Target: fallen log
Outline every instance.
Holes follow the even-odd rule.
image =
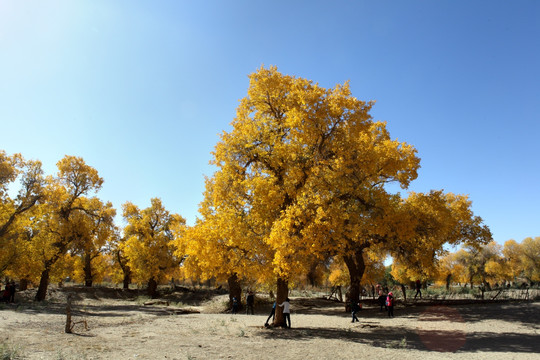
[[[152,301],[146,302],[143,304],[144,306],[157,305],[164,305],[169,306],[169,302],[164,300],[154,300]]]

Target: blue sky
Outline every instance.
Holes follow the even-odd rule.
[[[425,192],[434,189],[469,195],[476,215],[483,217],[498,242],[540,235],[540,145],[540,2],[535,0],[503,1],[198,1],[22,1],[0,0],[0,149],[42,161],[48,174],[56,173],[56,162],[67,154],[83,157],[106,180],[99,196],[118,207],[128,200],[147,208],[152,197],[160,197],[169,211],[181,214],[193,224],[204,187],[204,176],[213,174],[208,163],[220,132],[229,130],[239,99],[246,95],[249,74],[261,66],[276,65],[282,73],[310,79],[327,88],[349,80],[354,97],[377,101],[372,113],[375,120],[387,121],[391,136],[415,145],[422,160],[418,179],[413,182],[409,190]]]

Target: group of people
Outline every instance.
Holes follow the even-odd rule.
[[[290,307],[290,302],[289,298],[286,298],[286,299],[283,303],[279,304],[276,303],[278,302],[274,302],[270,314],[267,319],[265,323],[265,327],[268,327],[271,318],[273,322],[274,321],[276,309],[276,306],[279,306],[283,308],[283,312],[285,323],[285,327],[287,328],[291,328]]]
[[[270,319],[274,321],[276,309],[276,306],[282,307],[285,323],[285,328],[291,328],[290,307],[290,301],[288,297],[284,302],[280,304],[274,303],[269,316],[266,321],[265,326],[269,326]],[[246,315],[254,315],[254,306],[255,298],[253,292],[249,291],[246,297]],[[237,314],[240,307],[240,303],[236,297],[232,298],[231,314]]]
[[[378,287],[378,302],[380,307],[380,311],[386,310],[388,313],[388,317],[394,317],[394,301],[393,292],[391,291],[387,291],[387,294],[384,293],[382,288]]]
[[[275,301],[273,304],[271,311],[265,323],[265,327],[268,327],[270,320],[274,321],[276,309],[277,306],[282,307],[286,328],[291,328],[290,307],[290,301],[287,297],[283,303],[279,304]],[[387,311],[389,317],[394,317],[394,299],[393,294],[390,290],[387,295],[383,295],[382,289],[378,289],[379,293],[380,312],[384,307]],[[246,315],[250,314],[254,315],[254,295],[252,291],[249,291],[246,300]],[[359,322],[357,315],[358,312],[362,310],[362,304],[354,300],[350,305],[352,317],[352,322]],[[236,297],[232,297],[232,306],[231,310],[232,314],[237,314],[240,307],[240,303]]]
[[[10,303],[14,303],[15,299],[16,285],[14,281],[12,281],[6,283],[5,289],[2,293],[2,295],[0,301],[3,302]]]
[[[246,299],[246,315],[250,314],[254,316],[254,295],[252,291],[249,291],[247,296]],[[231,310],[232,314],[237,314],[240,307],[240,303],[236,297],[232,297],[232,305]]]
[[[383,311],[383,307],[388,313],[388,317],[394,317],[394,311],[393,313],[394,305],[394,299],[393,294],[390,290],[387,295],[383,293],[382,289],[379,289],[379,295],[378,300],[380,307],[380,311]],[[357,314],[362,308],[362,304],[358,302],[354,301],[350,303],[350,307],[352,318],[352,323],[359,321]]]

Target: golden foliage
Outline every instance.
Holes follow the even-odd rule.
[[[182,258],[174,255],[176,249],[173,242],[175,235],[179,236],[185,224],[185,219],[177,214],[171,214],[164,207],[160,199],[152,198],[150,207],[141,210],[131,202],[126,202],[123,206],[123,216],[127,223],[124,229],[124,241],[119,244],[122,251],[134,276],[134,280],[138,282],[145,282],[151,279],[160,282],[179,266]]]

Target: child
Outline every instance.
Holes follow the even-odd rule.
[[[238,301],[236,297],[233,297],[232,302],[232,314],[237,314],[239,306],[239,305]]]
[[[394,303],[393,293],[391,292],[389,292],[386,300],[386,304],[388,311],[388,316],[390,317],[394,317],[393,311]]]
[[[281,307],[283,307],[283,312],[285,320],[285,327],[291,328],[290,309],[290,307],[289,298],[285,298],[287,299],[281,304],[278,305]],[[287,325],[288,322],[288,327]]]
[[[276,306],[276,302],[274,302],[271,312],[265,324],[265,327],[268,327],[269,325],[269,321],[271,318],[273,322],[274,321]]]

